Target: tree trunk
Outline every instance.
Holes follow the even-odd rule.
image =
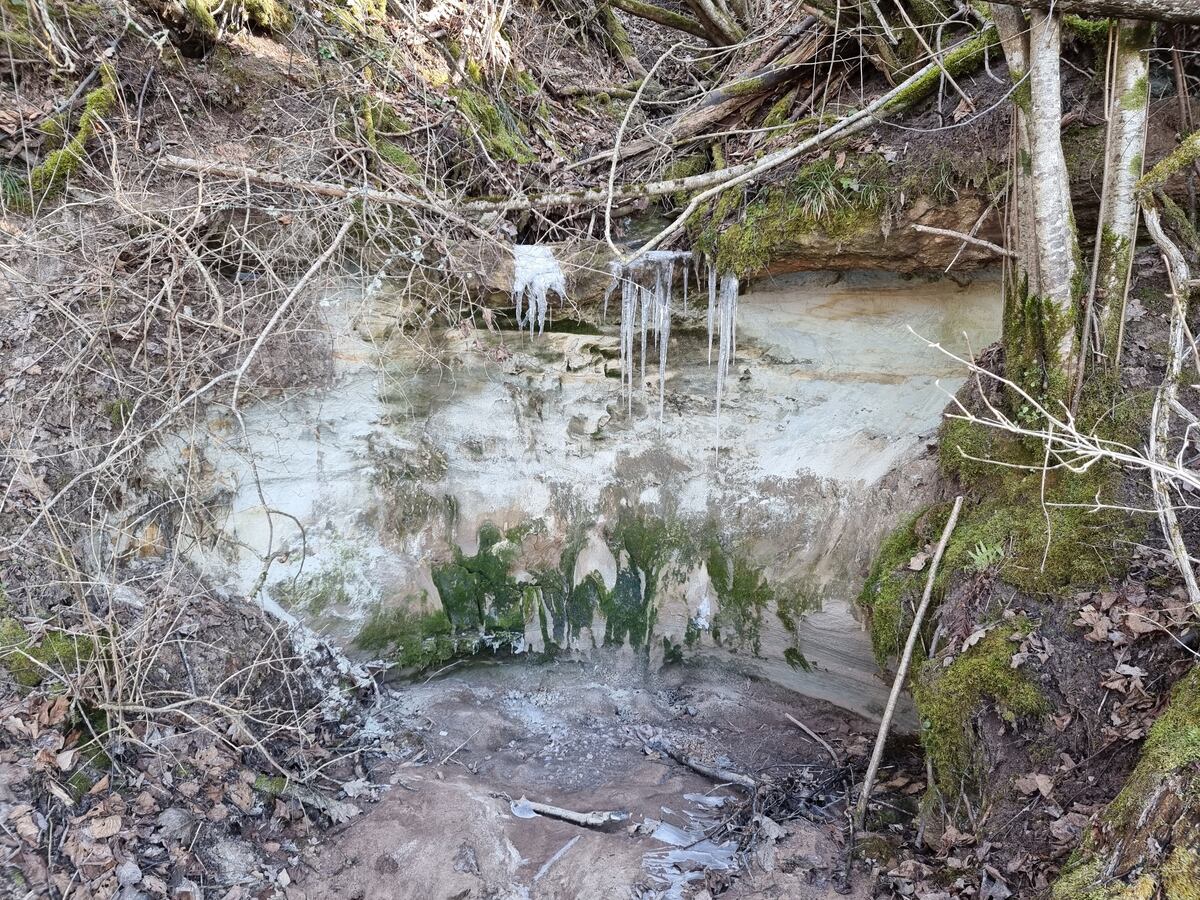
[[[1139,208],[1136,183],[1141,177],[1148,119],[1149,46],[1153,35],[1153,24],[1123,19],[1116,27],[1113,59],[1111,101],[1107,134],[1105,168],[1094,270],[1094,283],[1084,340],[1093,350],[1091,369],[1110,378],[1117,372],[1119,364],[1126,292],[1138,226]]]
[[[1038,400],[1070,404],[1078,367],[1077,317],[1081,298],[1079,249],[1069,189],[1069,180],[1061,139],[1062,98],[1059,65],[1062,29],[1057,15],[1034,10],[1026,23],[1023,16],[994,5],[993,10],[1013,79],[1020,84],[1013,97],[1017,106],[1014,192],[1017,259],[1006,285],[1005,345],[1011,378]]]
[[[1196,24],[1200,24],[1200,3],[1195,0],[993,0],[993,6],[998,2],[1027,9],[1053,10],[1059,13],[1070,13],[1101,18],[1108,17]]]

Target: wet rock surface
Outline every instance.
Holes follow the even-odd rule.
[[[544,334],[531,337],[501,328],[458,328],[417,341],[388,332],[389,298],[331,297],[329,311],[340,373],[322,389],[263,403],[243,414],[245,426],[213,417],[205,435],[178,437],[163,458],[163,478],[186,482],[203,495],[212,519],[182,538],[192,558],[233,592],[252,590],[266,569],[264,599],[363,657],[381,658],[408,671],[439,666],[462,654],[487,650],[640,656],[656,666],[681,657],[716,654],[728,663],[863,713],[878,714],[886,692],[851,606],[881,535],[930,497],[934,467],[928,451],[948,391],[960,383],[955,364],[907,330],[949,346],[983,346],[996,335],[1000,313],[995,283],[907,282],[888,275],[786,277],[754,286],[739,303],[736,351],[718,418],[705,330],[704,295],[693,278],[688,312],[676,297],[661,422],[655,349],[629,400],[621,391],[615,321],[578,319],[552,299]]]

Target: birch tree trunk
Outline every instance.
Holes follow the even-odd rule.
[[[993,4],[993,13],[1012,77],[1018,86],[1015,92],[1014,184],[1010,228],[1018,257],[1009,274],[1006,285],[1004,338],[1009,377],[1036,398],[1053,403],[1070,404],[1079,364],[1077,325],[1079,306],[1083,293],[1078,241],[1069,188],[1069,179],[1061,139],[1062,100],[1060,71],[1061,27],[1058,15],[1035,10],[1027,18],[1010,7]]]
[[[1122,19],[1115,27],[1109,117],[1106,142],[1105,166],[1094,270],[1094,285],[1087,321],[1085,340],[1091,349],[1091,370],[1110,378],[1118,371],[1120,357],[1126,293],[1137,233],[1140,207],[1137,194],[1137,182],[1141,178],[1148,120],[1149,47],[1153,36],[1153,25],[1143,22]]]

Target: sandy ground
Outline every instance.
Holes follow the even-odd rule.
[[[577,664],[529,664],[522,662],[460,669],[425,685],[405,687],[384,712],[392,727],[419,732],[425,743],[424,763],[372,774],[393,786],[375,807],[312,852],[288,892],[294,898],[530,898],[703,897],[722,891],[726,897],[833,898],[832,876],[840,861],[840,818],[823,825],[799,819],[787,823],[770,859],[735,856],[732,846],[704,840],[704,830],[719,821],[721,798],[741,799],[740,788],[715,782],[643,747],[647,738],[662,737],[693,754],[739,771],[758,773],[772,767],[827,763],[826,754],[786,720],[789,712],[827,736],[837,749],[862,750],[872,726],[837,709],[767,684],[700,667],[676,668],[653,676]],[[585,828],[524,810],[521,798],[580,811],[618,811],[628,817],[604,829]],[[869,896],[870,877],[856,873],[851,896]]]

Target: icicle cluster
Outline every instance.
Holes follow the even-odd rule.
[[[604,312],[606,316],[609,298],[620,288],[621,304],[619,347],[623,389],[626,393],[627,408],[631,414],[634,384],[635,336],[640,344],[640,380],[644,386],[648,339],[652,334],[659,370],[659,424],[663,422],[667,357],[670,335],[672,295],[676,264],[683,261],[684,302],[686,307],[689,251],[649,251],[625,265],[615,261],[610,267],[613,277],[604,300]]]
[[[609,299],[620,288],[621,301],[619,349],[623,389],[626,395],[627,409],[631,412],[635,381],[635,359],[644,386],[648,341],[652,335],[659,369],[659,421],[661,426],[664,412],[667,353],[670,337],[672,290],[676,264],[683,261],[683,302],[686,313],[691,254],[687,252],[650,251],[627,264],[616,262],[611,265],[613,279],[604,298],[604,313],[606,317]],[[707,310],[708,360],[712,365],[714,336],[717,344],[716,413],[719,427],[721,404],[736,349],[736,320],[739,286],[736,274],[721,274],[706,260],[708,304]],[[697,261],[697,279],[699,283],[699,265]],[[640,348],[640,359],[635,355]]]
[[[513,294],[518,327],[523,330],[527,325],[532,336],[535,323],[539,334],[543,332],[547,314],[549,293],[554,292],[564,301],[567,296],[566,278],[550,247],[543,245],[513,245],[514,267]]]

